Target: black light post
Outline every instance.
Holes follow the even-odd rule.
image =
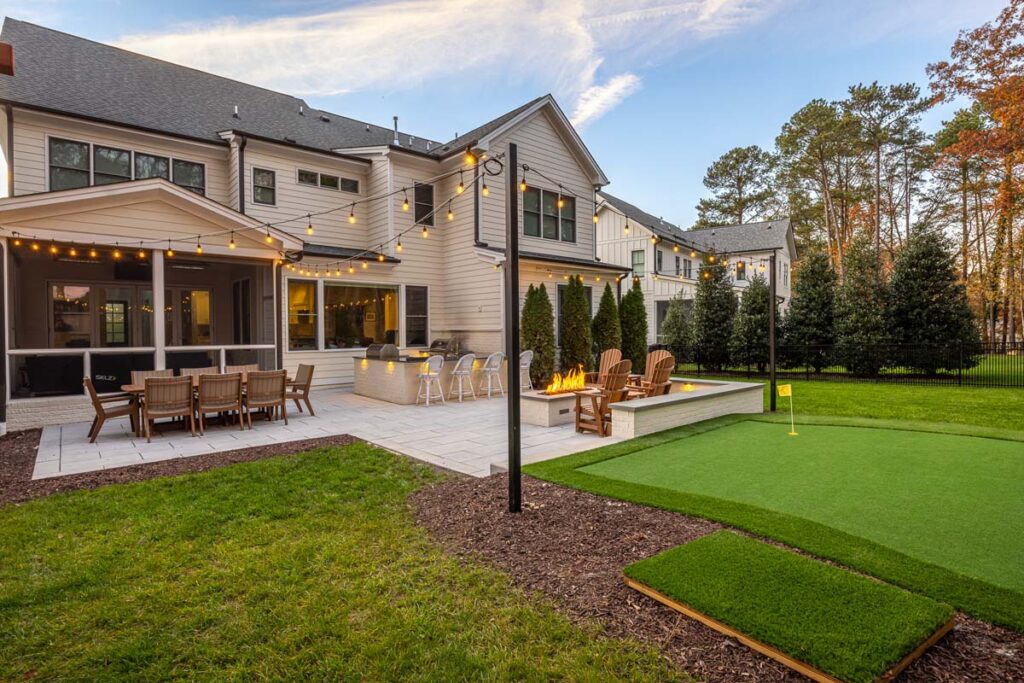
[[[522,504],[521,481],[520,385],[519,363],[520,345],[519,299],[518,210],[518,176],[517,145],[510,142],[506,170],[507,197],[506,202],[506,239],[504,283],[505,301],[505,346],[507,354],[507,374],[508,396],[507,411],[508,433],[508,474],[509,478],[508,509],[510,513],[520,513]]]
[[[769,318],[769,357],[770,379],[770,412],[776,412],[776,301],[777,284],[776,251],[773,250],[770,257],[770,295]]]

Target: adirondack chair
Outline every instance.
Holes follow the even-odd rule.
[[[595,372],[588,372],[585,376],[585,384],[592,385],[598,386],[603,385],[604,379],[610,369],[622,360],[621,350],[612,348],[603,351],[600,357],[598,370]]]
[[[625,400],[627,395],[626,385],[632,364],[629,359],[618,362],[610,368],[600,389],[589,389],[576,392],[576,413],[575,426],[577,432],[592,431],[603,437],[611,435],[611,406],[615,403]]]
[[[645,372],[650,372],[652,368],[656,367],[659,361],[665,358],[673,356],[669,351],[662,349],[651,351],[647,354],[645,365]],[[630,375],[630,385],[638,385],[641,380],[645,378],[645,375],[635,374]]]
[[[630,399],[658,396],[669,393],[671,386],[670,376],[675,367],[675,358],[670,355],[663,358],[654,365],[648,365],[644,377],[628,386],[629,395]]]

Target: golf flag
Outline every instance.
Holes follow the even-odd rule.
[[[778,395],[781,397],[792,397],[792,384],[782,384],[777,387],[778,391]]]
[[[781,397],[790,397],[791,419],[791,428],[789,435],[794,436],[799,434],[795,430],[795,423],[793,406],[792,385],[790,384],[781,384],[777,386],[778,395]]]

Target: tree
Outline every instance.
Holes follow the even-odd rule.
[[[663,340],[675,358],[677,364],[693,362],[693,334],[690,307],[693,303],[683,299],[681,291],[670,300],[667,309],[661,328]]]
[[[543,282],[539,287],[529,286],[521,314],[521,342],[523,349],[530,349],[534,351],[534,358],[530,373],[534,386],[542,386],[553,376],[555,359],[555,340],[553,307]]]
[[[741,298],[738,310],[734,318],[733,331],[730,344],[731,363],[741,365],[755,365],[759,373],[764,373],[769,362],[770,300],[770,292],[768,284],[763,276],[757,274],[750,281]]]
[[[623,295],[620,305],[620,316],[622,340],[622,351],[623,357],[632,361],[632,373],[644,373],[647,351],[647,336],[648,326],[646,308],[639,280],[634,280],[633,286]]]
[[[827,349],[821,348],[835,344],[835,293],[837,278],[827,254],[820,250],[815,250],[804,255],[794,276],[793,294],[785,319],[784,357],[787,364],[812,366],[817,374],[827,365]]]
[[[944,237],[934,233],[917,233],[897,256],[889,284],[887,314],[889,332],[893,343],[911,346],[903,357],[908,365],[927,374],[933,374],[941,369],[956,369],[962,362],[965,367],[973,367],[982,351],[978,329],[967,299],[965,287],[957,279],[955,259]]]
[[[886,288],[879,259],[874,250],[873,235],[862,234],[852,242],[846,256],[846,277],[838,288],[836,300],[836,349],[838,358],[852,375],[876,376],[885,364],[887,354],[884,346],[889,340],[885,307],[887,299]]]
[[[701,266],[694,301],[692,315],[694,346],[694,358],[697,363],[712,370],[720,370],[729,363],[729,344],[733,329],[733,323],[737,307],[737,300],[725,270],[717,261],[715,254],[709,254]]]
[[[592,349],[590,303],[587,298],[587,291],[583,286],[581,276],[570,276],[562,298],[559,324],[560,336],[559,342],[560,348],[559,365],[564,373],[581,365],[584,370],[589,370],[592,365]]]
[[[622,332],[617,300],[610,284],[606,283],[599,305],[597,313],[593,319],[592,328],[592,333],[596,356],[608,349],[620,349],[622,345]]]
[[[705,186],[712,191],[713,197],[701,199],[698,204],[698,226],[703,227],[738,224],[774,218],[774,192],[773,185],[775,157],[755,144],[747,147],[736,147],[725,153],[709,167],[703,181]]]

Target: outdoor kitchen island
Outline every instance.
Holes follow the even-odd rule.
[[[385,350],[380,355],[369,350],[366,358],[353,358],[354,394],[398,404],[410,405],[415,403],[419,387],[418,374],[423,371],[424,363],[430,354],[425,353],[398,356]],[[472,375],[472,382],[478,397],[486,399],[486,380],[482,371],[487,354],[477,355]],[[446,357],[440,373],[440,383],[447,397],[451,379],[451,373],[458,359]],[[504,361],[501,372],[502,386],[506,386],[506,365]],[[492,396],[499,396],[496,384]],[[467,387],[465,400],[471,400]]]

